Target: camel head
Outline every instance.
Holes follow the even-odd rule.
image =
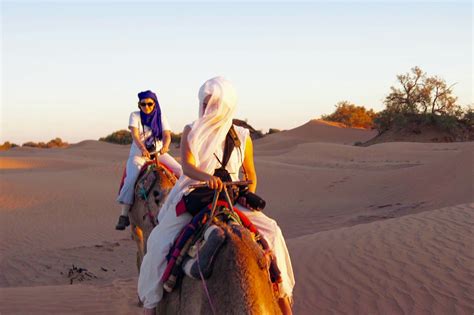
[[[160,165],[156,169],[157,176],[157,180],[150,193],[149,198],[152,198],[158,210],[155,215],[157,215],[159,211],[164,203],[170,191],[173,187],[177,180],[175,176],[166,168]]]
[[[159,163],[155,168],[154,174],[156,178],[145,199],[140,193],[140,189],[137,184],[135,191],[135,201],[130,211],[129,216],[132,228],[132,237],[137,243],[138,248],[137,265],[139,266],[143,257],[146,252],[146,243],[151,232],[155,225],[156,218],[167,197],[177,180],[173,173]],[[143,177],[151,175],[148,173],[144,173],[138,178],[137,183],[140,182]]]

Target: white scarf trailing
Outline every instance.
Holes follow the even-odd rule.
[[[235,91],[231,83],[222,77],[215,77],[205,82],[201,87],[198,94],[199,102],[199,118],[192,123],[192,128],[187,138],[191,152],[195,159],[197,168],[206,173],[212,174],[217,167],[218,162],[213,155],[217,148],[223,144],[226,136],[232,124],[233,117],[236,107],[237,99]],[[167,211],[174,211],[177,204],[182,197],[188,190],[188,186],[197,182],[183,174],[173,188],[169,195],[158,216],[159,221]],[[203,104],[206,97],[209,97],[207,105],[204,110]]]

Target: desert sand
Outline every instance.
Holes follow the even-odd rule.
[[[267,200],[266,213],[278,221],[287,240],[297,281],[294,293],[294,314],[474,314],[474,159],[474,143],[382,143],[367,147],[354,146],[354,142],[364,142],[375,136],[375,131],[347,128],[318,121],[311,121],[298,128],[270,135],[255,141],[255,159],[258,176],[258,193]],[[127,232],[117,232],[114,228],[119,211],[115,199],[129,147],[89,140],[61,149],[15,148],[0,154],[0,314],[142,314],[137,304],[136,289],[135,245]]]

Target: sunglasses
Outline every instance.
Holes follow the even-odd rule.
[[[142,106],[152,107],[156,104],[153,102],[145,102],[147,103],[143,102],[140,102],[139,105]]]

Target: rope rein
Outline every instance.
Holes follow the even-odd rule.
[[[215,308],[213,303],[205,280],[200,266],[199,251],[198,249],[197,252],[196,250],[197,256],[198,268],[200,276],[202,281],[203,287],[206,293],[213,315],[217,315],[216,314]]]

